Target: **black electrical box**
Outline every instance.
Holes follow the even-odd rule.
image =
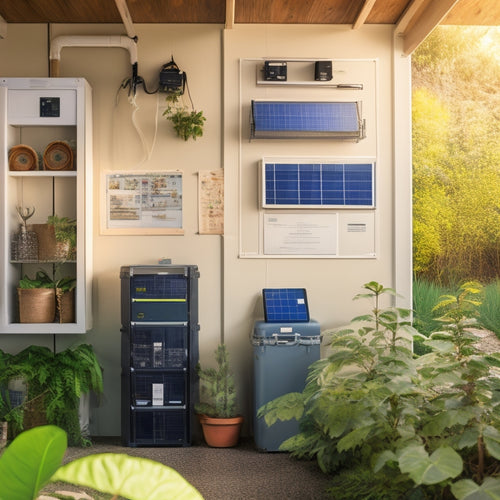
[[[270,81],[287,81],[287,65],[286,61],[265,61],[264,74],[265,80]]]
[[[60,97],[40,97],[40,117],[56,118],[60,117]]]
[[[316,61],[315,66],[315,81],[328,81],[332,80],[332,61]]]

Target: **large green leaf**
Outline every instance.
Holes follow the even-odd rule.
[[[500,431],[491,426],[487,426],[484,430],[483,437],[484,443],[487,450],[492,456],[498,460],[500,460]]]
[[[452,484],[451,489],[454,496],[459,500],[500,500],[500,478],[487,477],[481,485],[476,484],[475,482],[469,479],[464,479]]]
[[[26,500],[36,498],[39,491],[48,481],[61,464],[67,445],[66,433],[61,429],[55,426],[41,426],[25,431],[17,436],[0,458],[0,500]]]
[[[175,470],[160,463],[148,459],[129,456],[125,454],[104,453],[82,457],[59,468],[52,478],[52,481],[62,481],[87,487],[113,495],[118,495],[133,500],[164,500],[170,498],[178,500],[203,500],[201,494]]]
[[[462,471],[463,465],[461,457],[450,447],[440,447],[429,456],[423,446],[410,446],[402,451],[399,457],[399,465],[401,472],[410,474],[409,475],[417,485],[424,484],[437,484],[447,479],[457,477]]]

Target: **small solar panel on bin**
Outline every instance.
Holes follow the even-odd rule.
[[[265,322],[309,322],[309,313],[307,299],[306,290],[302,288],[297,289],[287,288],[279,289],[263,289],[263,295]]]

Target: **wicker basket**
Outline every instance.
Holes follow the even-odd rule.
[[[9,162],[9,169],[12,171],[21,171],[38,170],[38,155],[34,149],[27,145],[20,144],[15,146],[10,149],[8,158]]]
[[[57,311],[59,319],[59,323],[75,323],[75,312],[74,301],[75,291],[74,289],[69,291],[64,292],[58,288],[56,289]]]
[[[43,158],[44,170],[73,170],[73,152],[69,144],[63,141],[52,141],[46,148],[44,152]]]
[[[43,393],[26,402],[24,406],[23,419],[23,430],[27,430],[38,426],[47,425],[47,421],[45,403],[45,393]]]
[[[25,289],[18,288],[20,323],[49,323],[54,322],[56,309],[55,288],[47,288]]]
[[[55,235],[54,226],[50,224],[32,224],[27,226],[27,230],[36,232],[38,239],[38,260],[42,262],[46,261],[51,262],[55,261],[58,262],[69,260],[70,254],[69,242],[57,241]]]

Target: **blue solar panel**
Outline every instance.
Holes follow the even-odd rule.
[[[282,288],[280,289],[263,289],[263,298],[265,318],[266,322],[309,322],[309,314],[306,290],[302,288]]]
[[[327,207],[350,206],[362,208],[372,208],[374,204],[374,163],[275,163],[263,161],[263,206],[267,208],[292,206]]]
[[[256,138],[289,137],[320,137],[361,138],[361,123],[359,115],[357,102],[291,102],[269,101],[252,101],[252,137]]]

